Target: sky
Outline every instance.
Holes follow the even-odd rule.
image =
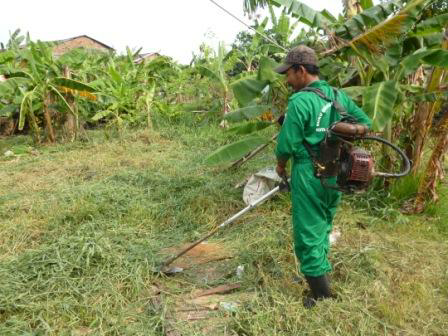
[[[229,46],[234,40],[238,32],[248,29],[217,7],[209,0],[148,0],[144,1],[130,0],[125,1],[111,0],[81,0],[73,1],[39,0],[23,0],[21,1],[2,1],[0,20],[0,42],[6,43],[10,33],[19,27],[23,33],[29,32],[32,39],[46,41],[59,40],[81,35],[87,35],[114,48],[121,53],[127,46],[135,50],[142,46],[142,52],[157,52],[171,57],[180,63],[187,64],[191,61],[193,52],[198,53],[200,44],[204,42],[215,48],[221,40]],[[328,9],[336,17],[342,10],[341,0],[303,0],[301,1],[316,10]],[[248,24],[252,21],[243,12],[243,0],[214,0]]]

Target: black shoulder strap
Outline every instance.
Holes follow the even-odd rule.
[[[332,88],[334,93],[335,99],[333,100],[331,99],[323,93],[323,91],[317,88],[310,87],[306,87],[303,89],[299,91],[304,92],[312,92],[316,94],[321,98],[327,101],[332,103],[333,106],[340,115],[344,118],[350,118],[350,117],[343,106],[337,101],[338,91],[334,88]]]

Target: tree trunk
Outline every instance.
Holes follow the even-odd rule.
[[[416,175],[420,166],[424,147],[428,135],[431,128],[434,115],[439,111],[442,105],[442,100],[440,98],[435,102],[423,102],[418,105],[417,110],[414,116],[413,127],[413,140],[414,148],[411,160],[413,161],[412,173]],[[439,90],[442,84],[442,81],[447,72],[441,68],[434,68],[429,79],[426,92],[430,93]],[[445,32],[445,39],[442,45],[442,49],[448,49],[448,29]]]
[[[425,200],[429,198],[435,201],[438,199],[436,191],[436,184],[438,180],[443,178],[444,173],[443,169],[444,155],[448,148],[448,114],[444,114],[440,124],[440,131],[436,141],[436,144],[421,181],[414,205],[414,212],[421,212],[424,210]]]
[[[46,92],[44,95],[43,107],[44,109],[44,117],[47,131],[50,142],[55,142],[55,136],[52,124],[52,122],[49,107],[51,100],[50,94]]]
[[[78,122],[76,116],[74,115],[70,112],[67,112],[63,127],[65,135],[72,142],[76,139],[78,128]],[[71,107],[74,112],[76,107],[74,101],[74,97],[68,94],[64,94],[65,98],[67,102]],[[70,80],[71,76],[70,70],[68,66],[64,66],[64,77],[69,78]]]
[[[227,98],[228,94],[227,90],[224,90],[223,105],[223,117],[225,117],[225,115],[229,113],[229,109],[230,110],[227,102]],[[220,124],[220,127],[224,128],[228,128],[228,121],[224,119],[223,119]]]

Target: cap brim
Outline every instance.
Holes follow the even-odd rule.
[[[274,69],[274,71],[280,74],[285,74],[287,71],[292,65],[293,64],[281,64],[281,65]]]

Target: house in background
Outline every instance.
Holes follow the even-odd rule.
[[[55,44],[53,48],[53,54],[56,58],[67,52],[73,49],[78,48],[90,49],[97,50],[105,52],[115,51],[113,48],[105,44],[86,35],[78,36],[62,40],[55,41],[51,42]]]
[[[160,56],[160,54],[156,52],[152,52],[154,53],[148,53],[140,54],[135,58],[134,63],[139,64],[143,62],[147,62],[152,60]]]

